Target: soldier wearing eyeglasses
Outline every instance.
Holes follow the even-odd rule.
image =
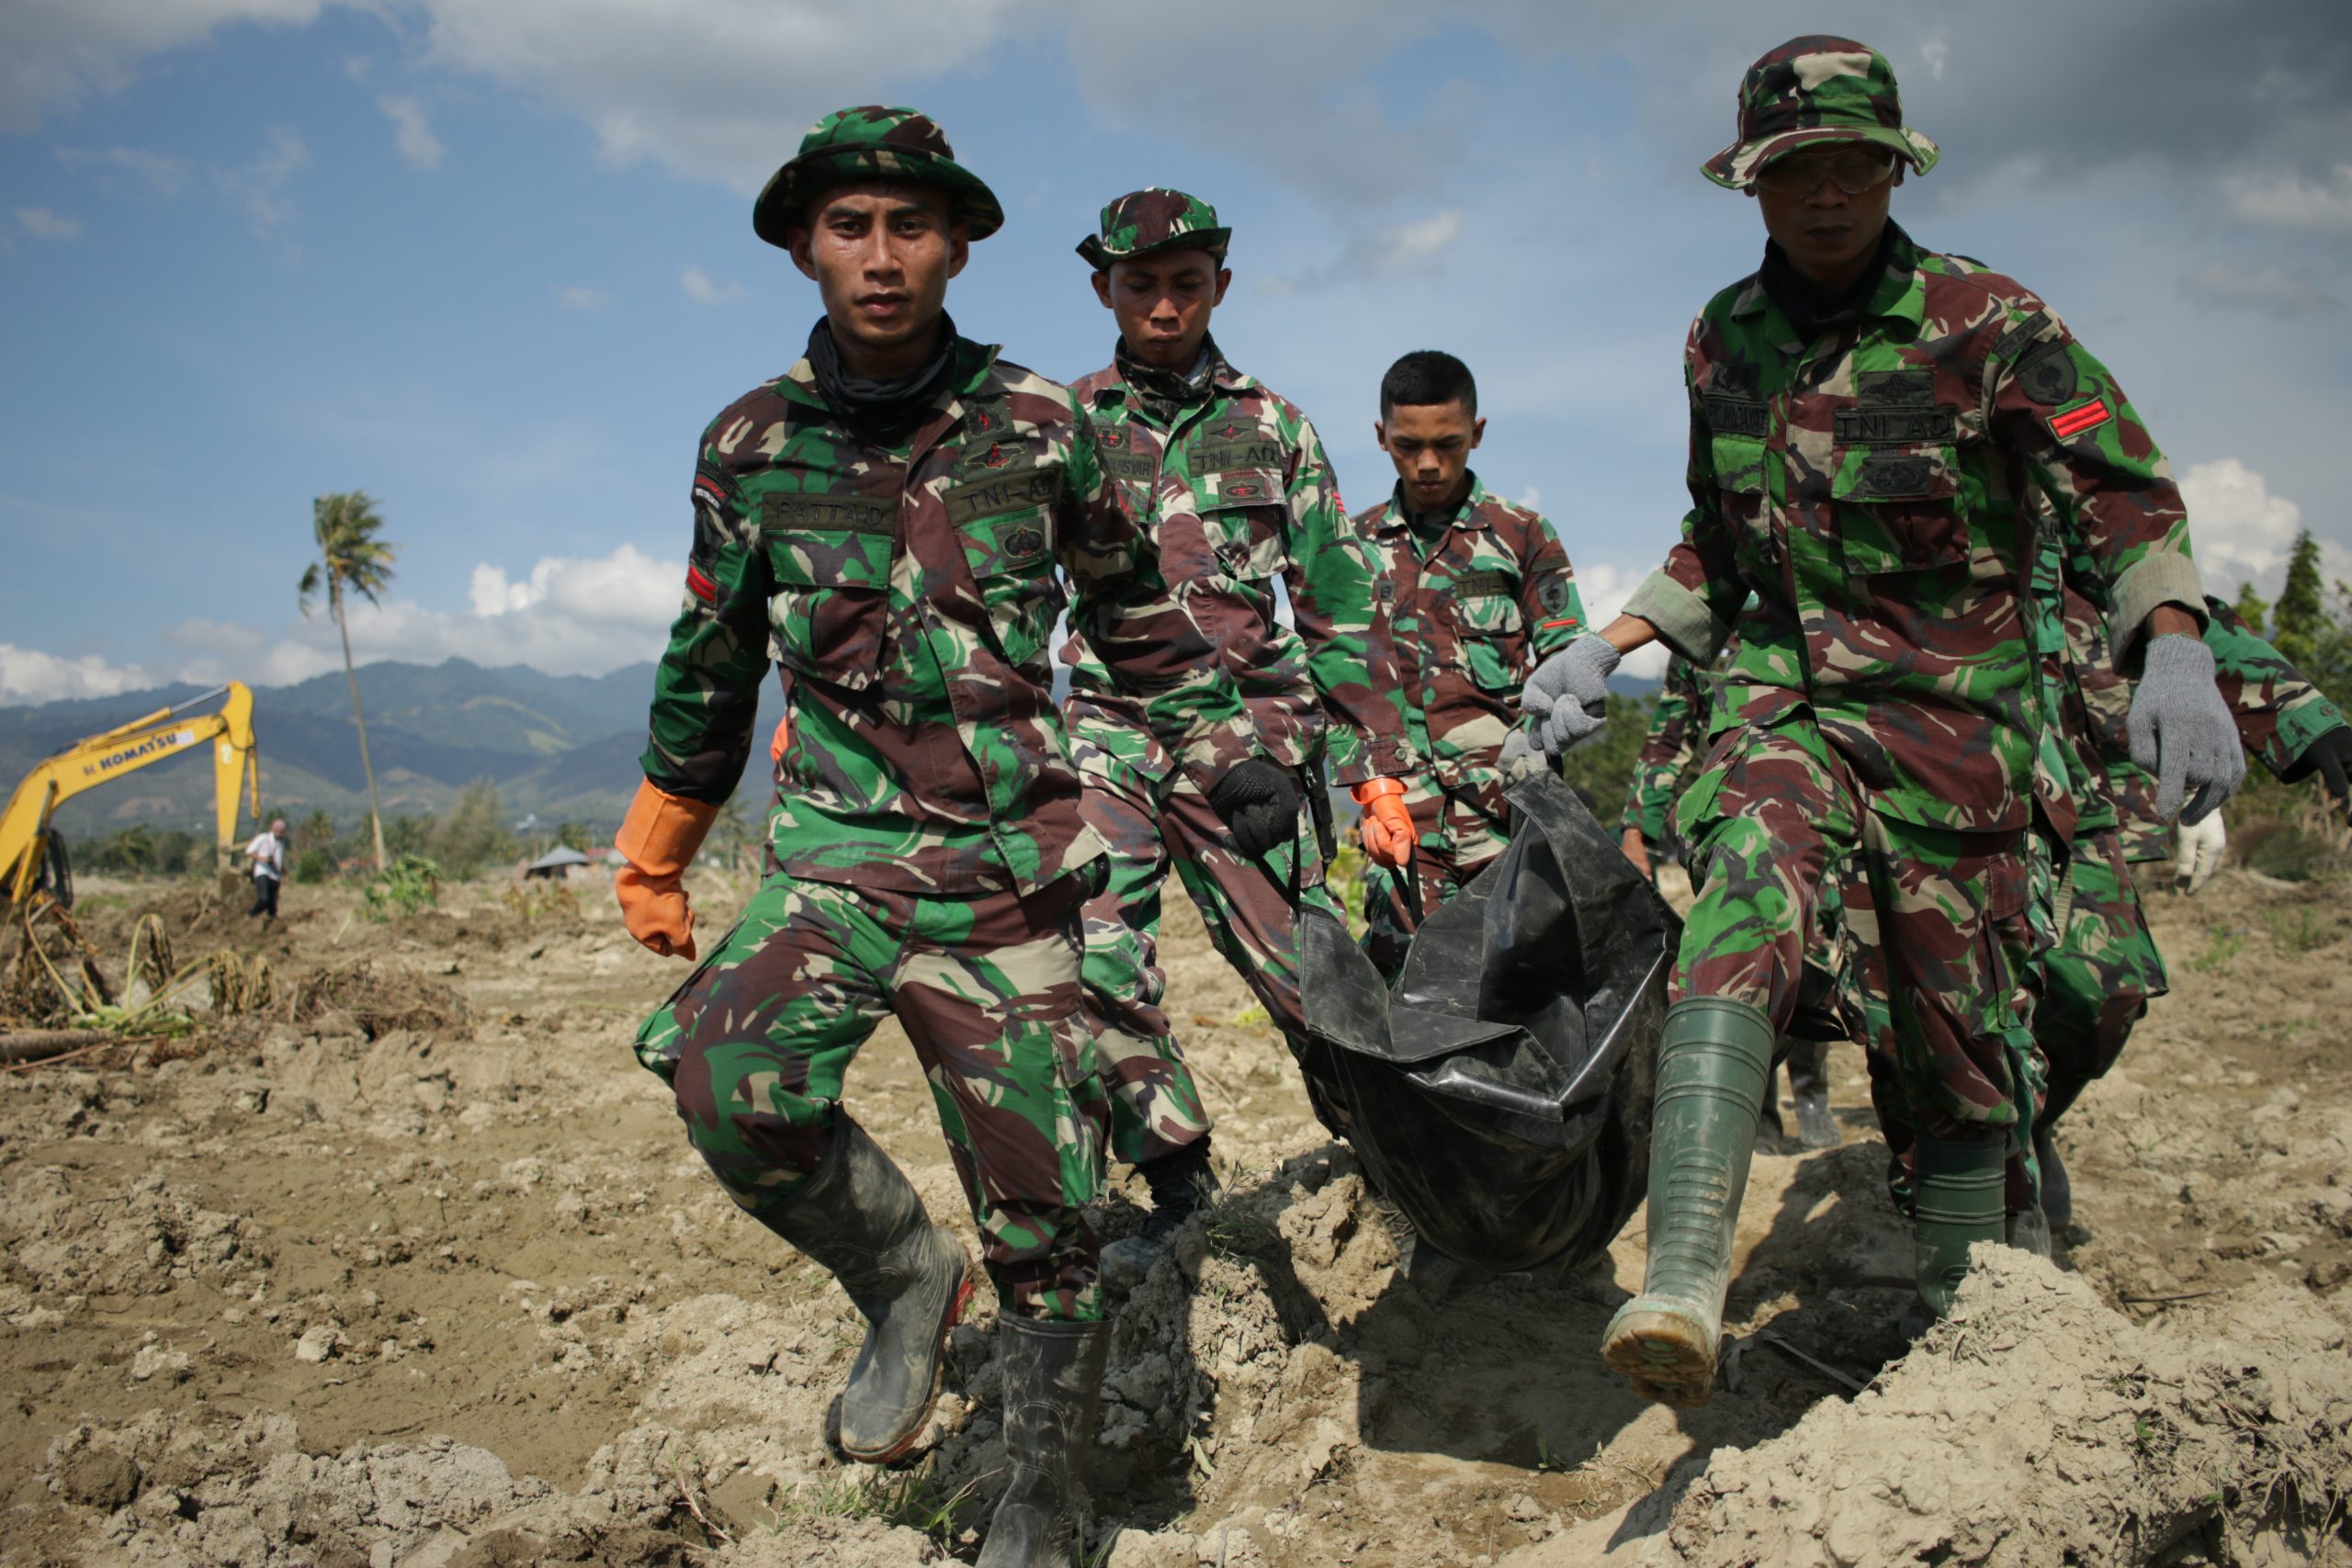
[[[1709,178],[1755,198],[1770,241],[1759,271],[1709,301],[1685,347],[1690,434],[1684,537],[1611,624],[1547,660],[1524,690],[1542,749],[1555,754],[1598,730],[1618,655],[1657,638],[1703,668],[1738,628],[1703,761],[1675,808],[1700,891],[1681,941],[1657,1061],[1645,1286],[1611,1320],[1602,1353],[1645,1395],[1684,1405],[1709,1398],[1753,1130],[1778,1037],[1791,1020],[1825,883],[1835,877],[1881,1111],[1917,1240],[1917,1318],[1948,1311],[1975,1241],[2048,1247],[2026,1148],[2037,1086],[2029,1021],[2037,960],[2026,838],[2036,823],[2036,607],[2024,590],[2037,539],[2037,496],[2093,584],[2118,671],[2138,677],[2130,721],[2135,750],[2188,820],[2213,810],[2243,777],[2244,760],[2200,632],[2208,616],[2180,495],[2154,443],[2109,371],[2030,289],[1976,262],[1923,248],[1887,217],[1893,189],[1937,162],[1936,144],[1905,125],[1892,68],[1863,43],[1815,35],[1760,57],[1743,83],[1738,141],[1704,165]]]

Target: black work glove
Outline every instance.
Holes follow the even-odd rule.
[[[1295,840],[1301,796],[1293,773],[1262,758],[1252,758],[1233,765],[1217,779],[1208,794],[1208,802],[1231,832],[1238,849],[1253,859],[1262,858],[1273,849]]]
[[[2338,812],[2352,816],[2352,727],[2339,726],[2321,735],[2307,747],[2299,761],[2298,773],[2319,773],[2322,784]]]

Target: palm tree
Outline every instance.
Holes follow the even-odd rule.
[[[372,499],[364,491],[329,494],[314,500],[314,536],[321,558],[308,566],[300,583],[300,605],[307,617],[322,587],[339,628],[358,732],[360,752],[368,786],[376,870],[383,874],[388,865],[376,780],[370,760],[347,626],[346,589],[374,603],[390,581],[396,547],[374,536],[382,525]]]

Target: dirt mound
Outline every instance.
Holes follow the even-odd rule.
[[[1688,1467],[1649,1499],[1507,1562],[1520,1568],[1622,1562],[1690,1568],[1811,1568],[1892,1562],[1935,1562],[1955,1568],[2025,1568],[2056,1562],[2246,1562],[2318,1558],[2352,1497],[2352,1365],[2342,1327],[2294,1290],[2271,1285],[2220,1318],[2142,1329],[2102,1303],[2087,1282],[2019,1252],[1983,1247],[1953,1315],[1854,1401],[1825,1400],[1783,1436]]]

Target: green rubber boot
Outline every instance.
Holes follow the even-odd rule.
[[[1689,998],[1668,1009],[1659,1043],[1652,1126],[1647,1223],[1648,1248],[1642,1292],[1617,1311],[1604,1337],[1603,1358],[1645,1397],[1679,1407],[1702,1405],[1712,1396],[1736,1225],[1748,1173],[1758,1112],[1767,1089],[1775,1032],[1768,1017],[1755,1007],[1725,998]]]
[[[1969,1247],[1977,1242],[2003,1243],[2005,1236],[2005,1145],[1998,1141],[1961,1143],[1922,1136],[1914,1146],[1915,1256],[1919,1301],[1934,1320],[1945,1317],[1969,1269]]]

